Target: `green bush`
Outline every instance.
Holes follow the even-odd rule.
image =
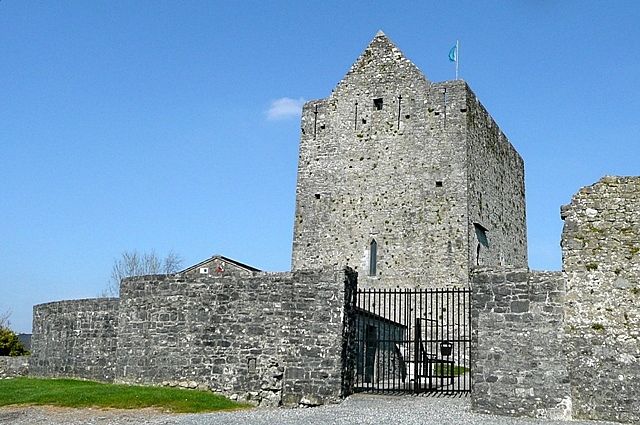
[[[19,356],[26,355],[30,354],[19,340],[17,336],[13,331],[8,328],[4,327],[0,327],[0,356]]]

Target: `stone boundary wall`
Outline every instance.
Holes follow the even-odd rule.
[[[34,376],[53,377],[76,377],[106,381],[112,381],[115,375],[116,349],[116,335],[118,327],[118,299],[110,298],[99,298],[53,302],[34,306],[32,345],[32,355],[30,361],[30,374]]]
[[[338,400],[343,392],[343,381],[350,380],[343,375],[343,357],[349,350],[343,346],[343,322],[345,314],[345,288],[356,286],[355,275],[344,271],[318,271],[287,273],[264,273],[243,277],[206,277],[188,280],[180,276],[150,276],[128,279],[122,282],[119,320],[117,381],[127,383],[160,384],[207,388],[243,400],[266,406],[307,404],[312,405]]]
[[[472,409],[479,412],[513,416],[528,416],[557,419],[571,419],[571,400],[562,329],[563,323],[563,305],[565,297],[565,282],[561,272],[530,272],[526,269],[505,268],[501,269],[479,268],[473,271],[471,276],[472,296],[472,327],[473,331],[472,356]]]
[[[21,376],[25,376],[29,374],[29,364],[30,356],[17,356],[13,357],[9,356],[0,356],[0,379],[17,377]]]

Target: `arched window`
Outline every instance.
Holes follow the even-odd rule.
[[[373,240],[370,242],[369,269],[369,275],[372,276],[376,276],[377,272],[377,243],[375,239],[371,239]]]

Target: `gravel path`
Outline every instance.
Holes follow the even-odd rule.
[[[259,425],[356,424],[449,425],[484,425],[488,424],[505,425],[614,425],[606,422],[580,421],[566,422],[504,417],[470,413],[469,398],[405,397],[368,395],[354,395],[338,405],[301,409],[256,409],[224,413],[194,414],[166,414],[148,409],[133,411],[82,409],[68,409],[44,407],[10,407],[0,408],[0,424],[40,424],[44,425],[81,424],[119,425],[140,424],[162,425],[166,424],[187,425],[226,425],[255,424]]]

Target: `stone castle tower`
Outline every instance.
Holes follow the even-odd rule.
[[[308,102],[303,107],[292,259],[292,270],[348,265],[359,271],[359,284],[364,287],[460,285],[468,282],[469,268],[475,265],[527,265],[524,176],[523,160],[463,80],[432,83],[382,32],[378,33],[328,98]]]

